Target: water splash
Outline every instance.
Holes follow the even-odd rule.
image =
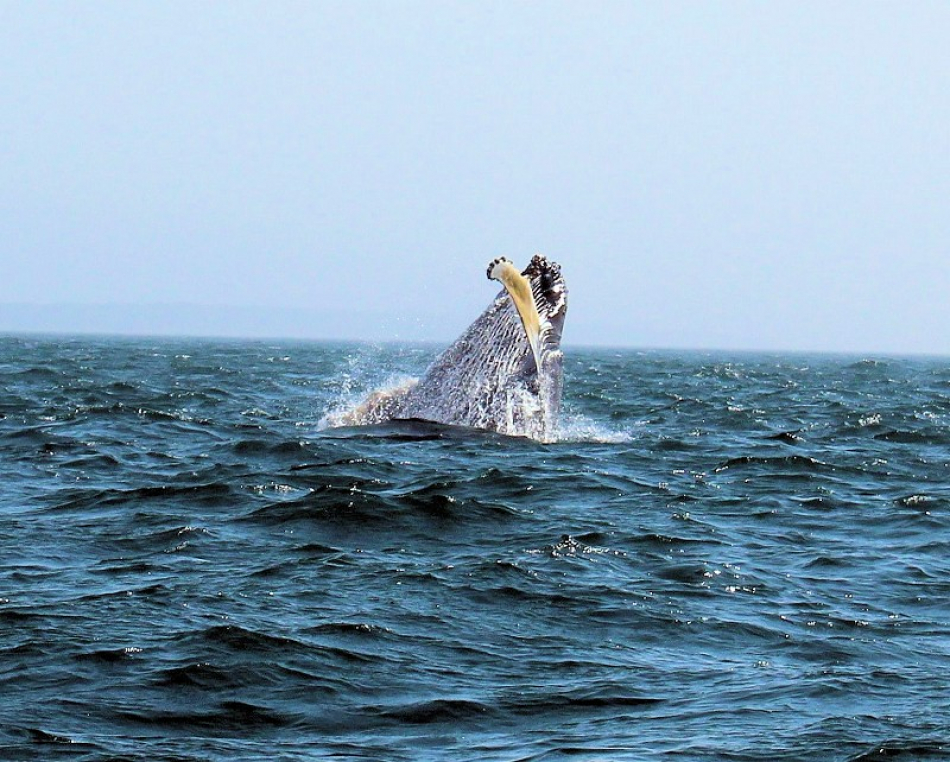
[[[549,444],[560,443],[587,443],[618,444],[632,441],[636,438],[633,431],[612,427],[593,417],[578,413],[564,413],[560,415],[557,429],[546,432],[546,438],[542,439],[543,432],[531,428],[529,423],[550,415],[550,411],[542,410],[544,397],[540,397],[525,389],[516,391],[512,390],[506,406],[506,417],[501,432],[510,436],[532,438]],[[331,428],[366,425],[383,422],[367,416],[367,403],[382,398],[397,398],[414,388],[418,378],[402,375],[394,375],[368,392],[349,389],[330,405],[318,423],[318,431]],[[417,417],[424,419],[436,419],[441,411],[433,407],[419,409]],[[363,384],[354,384],[355,389],[361,389]],[[527,419],[521,411],[527,411]]]
[[[318,423],[318,431],[334,427],[361,425],[380,422],[381,419],[373,417],[368,413],[368,406],[382,399],[397,399],[403,396],[418,383],[418,378],[402,374],[393,374],[385,381],[372,389],[367,396],[362,383],[357,383],[352,377],[347,377],[341,388],[339,397],[332,403]]]
[[[560,443],[589,443],[620,444],[633,441],[635,437],[632,431],[612,428],[592,417],[576,413],[564,413],[561,417],[556,441]]]

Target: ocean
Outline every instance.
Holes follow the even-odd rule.
[[[565,349],[564,409],[559,440],[552,444],[419,423],[333,430],[326,422],[373,391],[421,375],[438,346],[179,339],[5,336],[0,348],[0,760],[461,760],[906,761],[950,759],[950,359]]]

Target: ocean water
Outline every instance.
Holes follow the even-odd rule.
[[[421,373],[437,347],[154,339],[0,337],[0,760],[842,760],[950,760],[950,360],[655,352],[567,349],[562,437],[554,445],[414,423],[340,431],[325,428],[326,418],[374,390]]]

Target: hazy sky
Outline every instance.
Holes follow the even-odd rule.
[[[162,330],[174,314],[181,330],[209,331],[196,304],[215,308],[222,333],[362,336],[450,340],[485,307],[497,289],[484,278],[487,261],[502,254],[522,264],[537,250],[562,263],[571,293],[564,341],[649,347],[758,348],[950,353],[950,2],[864,2],[569,2],[11,2],[0,0],[0,304],[0,330],[40,327],[83,328],[65,305],[93,307],[112,330]]]

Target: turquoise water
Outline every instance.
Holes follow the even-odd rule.
[[[948,360],[567,350],[562,437],[555,445],[419,424],[332,431],[324,419],[371,391],[421,373],[438,348],[280,342],[4,337],[0,350],[0,759],[141,760],[934,760],[950,758],[950,366]]]

